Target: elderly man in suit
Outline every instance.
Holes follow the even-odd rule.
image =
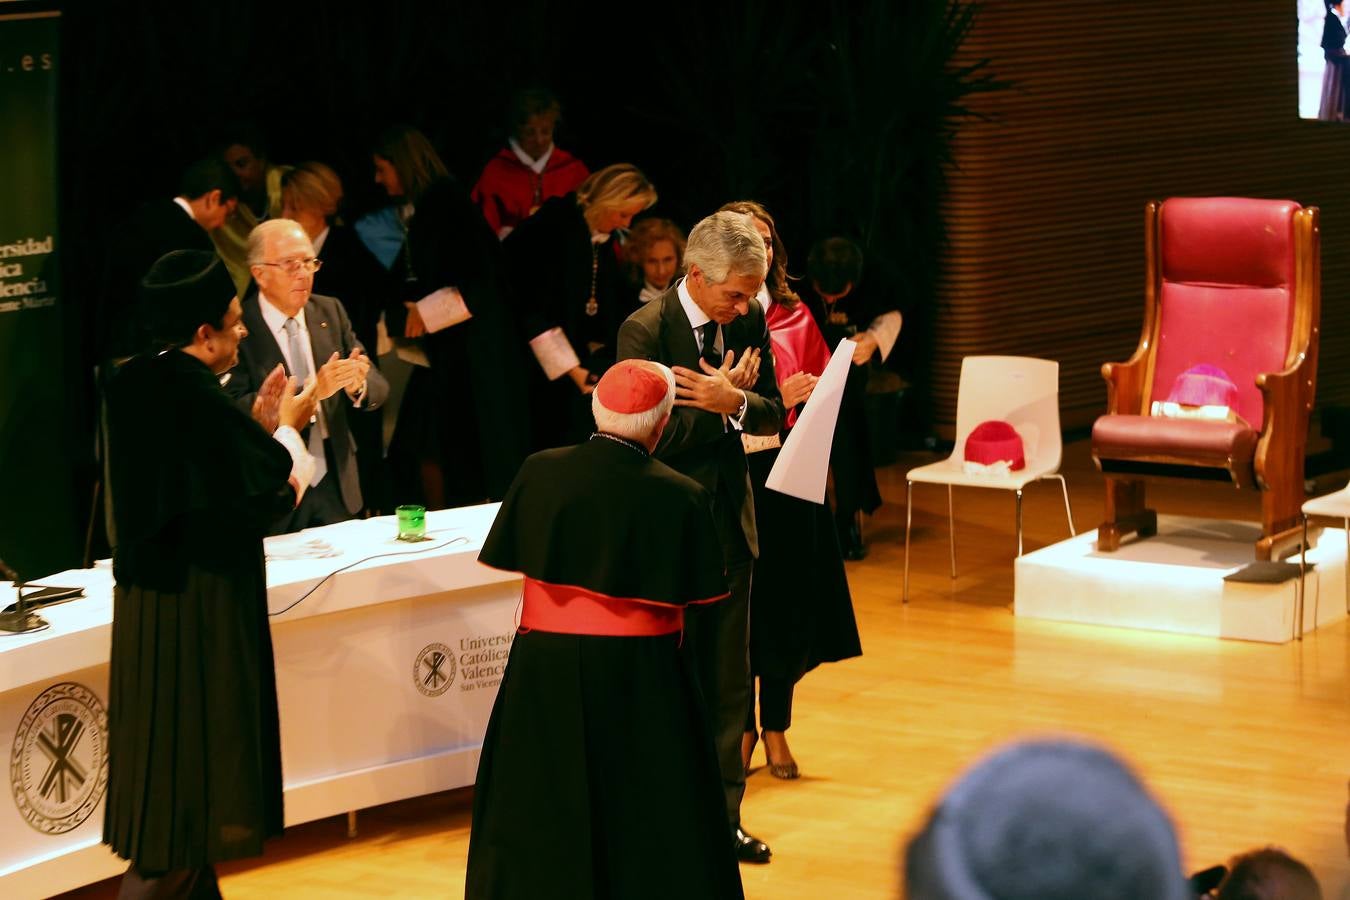
[[[280,534],[349,519],[363,508],[354,442],[347,417],[377,410],[388,397],[389,383],[370,362],[339,299],[312,294],[314,273],[320,265],[308,236],[298,222],[277,218],[258,225],[249,236],[248,259],[258,290],[243,301],[243,322],[249,333],[241,343],[239,364],[232,370],[225,388],[247,408],[266,376],[279,365],[300,382],[315,378],[320,408],[305,437],[318,465],[310,489],[293,512],[273,525],[271,533]]]
[[[753,299],[765,277],[767,261],[763,240],[748,216],[722,211],[699,222],[690,233],[685,254],[685,278],[629,317],[619,329],[617,358],[643,358],[671,366],[677,381],[676,407],[655,451],[657,458],[703,485],[713,495],[715,520],[726,566],[731,598],[721,603],[691,609],[686,626],[687,646],[701,683],[716,744],[734,847],[740,861],[762,863],[770,858],[769,846],[741,829],[740,806],[746,782],[740,741],[750,700],[750,675],[748,645],[749,593],[753,562],[758,550],[753,498],[740,433],[775,435],[783,424],[784,410],[774,376],[770,339],[761,305]]]

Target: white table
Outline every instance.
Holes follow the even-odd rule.
[[[287,825],[473,783],[485,727],[514,634],[520,583],[518,576],[485,568],[475,560],[498,506],[494,504],[428,513],[426,544],[396,542],[393,517],[344,523],[304,533],[324,540],[340,554],[332,558],[268,561],[268,609],[282,611],[332,571],[358,562],[325,582],[296,606],[272,619],[281,728]],[[44,897],[120,873],[127,865],[101,845],[106,749],[106,709],[112,601],[112,572],[106,563],[90,570],[74,570],[44,579],[42,583],[85,587],[84,598],[40,611],[52,627],[30,635],[0,636],[0,736],[9,747],[10,792],[0,803],[0,897]],[[0,582],[0,597],[13,598],[8,584]],[[358,563],[367,556],[403,553]]]

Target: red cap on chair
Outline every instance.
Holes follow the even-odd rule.
[[[609,368],[596,385],[595,394],[605,409],[617,414],[640,414],[656,407],[666,398],[669,388],[668,382],[659,372],[637,360],[624,360]]]
[[[1025,467],[1024,449],[1022,440],[1012,425],[1004,421],[992,420],[981,423],[974,428],[966,439],[964,457],[966,461],[987,465],[1002,461],[1008,462],[1010,470],[1019,470]]]
[[[1232,408],[1238,404],[1238,389],[1226,372],[1217,366],[1202,364],[1191,367],[1177,376],[1167,401],[1192,406],[1218,405]]]

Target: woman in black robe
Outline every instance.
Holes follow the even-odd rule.
[[[860,524],[862,512],[870,516],[882,503],[871,455],[871,437],[865,406],[872,363],[880,348],[874,330],[891,328],[890,343],[898,335],[900,315],[893,305],[880,303],[861,287],[863,264],[862,251],[850,240],[835,237],[820,241],[812,248],[808,260],[809,289],[803,295],[830,349],[846,338],[858,344],[841,403],[830,456],[830,467],[834,496],[836,524],[845,558],[857,560],[865,556]],[[889,353],[889,345],[880,351],[883,358]]]
[[[296,430],[314,411],[314,390],[283,398],[281,370],[269,377],[249,418],[220,387],[219,376],[238,362],[237,343],[245,333],[233,284],[214,252],[178,251],[159,260],[146,278],[146,298],[164,353],[148,352],[130,360],[114,378],[107,395],[109,495],[113,510],[115,579],[109,690],[109,782],[103,840],[130,862],[121,896],[218,896],[213,863],[262,853],[263,841],[283,829],[281,760],[273,658],[268,620],[262,537],[274,518],[293,507],[313,465]]]
[[[533,445],[536,449],[579,442],[590,432],[589,393],[614,359],[619,326],[638,305],[626,281],[616,231],[629,225],[634,215],[655,203],[658,195],[642,173],[632,165],[614,164],[591,174],[574,193],[548,200],[503,241],[524,335],[540,364],[531,367]]]
[[[461,185],[451,177],[425,135],[407,126],[395,126],[382,135],[373,153],[377,180],[399,207],[407,238],[391,270],[398,300],[385,309],[389,334],[420,339],[430,367],[415,367],[405,391],[388,453],[396,503],[421,502],[432,508],[480,503],[502,497],[526,452],[524,358],[513,338],[500,244]],[[414,303],[445,287],[457,288],[472,318],[429,334]]]
[[[819,664],[860,656],[861,647],[848,583],[829,503],[818,504],[770,489],[765,485],[782,446],[778,436],[769,441],[746,435],[747,463],[754,495],[759,548],[751,589],[750,650],[752,676],[758,681],[759,720],[770,774],[783,779],[796,779],[801,774],[785,737],[792,720],[794,684]],[[757,299],[764,305],[774,356],[774,370],[788,415],[782,437],[787,434],[831,356],[809,310],[788,283],[786,252],[773,219],[761,204],[739,200],[721,208],[750,216],[765,240],[769,273]],[[760,733],[756,728],[754,689],[741,746],[747,774]]]

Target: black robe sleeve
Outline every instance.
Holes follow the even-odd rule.
[[[177,589],[191,564],[207,567],[232,564],[245,543],[256,547],[270,522],[295,504],[295,493],[289,482],[292,460],[285,449],[232,401],[206,366],[181,351],[171,350],[159,355],[132,359],[118,375],[108,391],[108,422],[109,492],[116,530],[115,573],[119,581],[167,590]]]

